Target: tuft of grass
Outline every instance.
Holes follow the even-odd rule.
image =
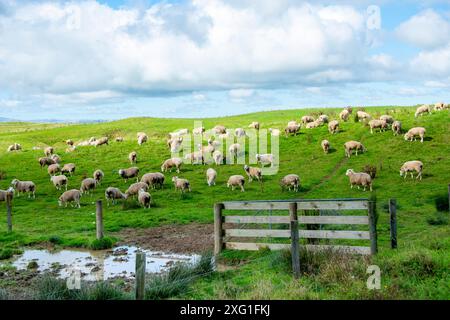
[[[71,300],[70,290],[68,289],[65,280],[57,279],[48,275],[46,275],[37,280],[34,287],[35,291],[34,295],[35,299],[40,300]]]
[[[444,194],[440,195],[435,198],[435,202],[436,210],[443,212],[448,212],[449,210],[449,199],[447,194]]]
[[[105,237],[101,239],[96,239],[91,242],[89,246],[91,250],[102,250],[112,248],[114,244],[114,242],[111,238],[107,237]]]
[[[427,219],[427,223],[434,226],[448,225],[449,223],[449,213],[437,212],[435,217],[432,217]]]
[[[0,289],[0,300],[9,300],[9,294],[5,289],[1,288]]]
[[[128,298],[127,294],[120,289],[116,286],[108,282],[105,281],[101,281],[94,284],[87,284],[84,286],[82,286],[80,290],[73,290],[71,296],[76,300],[124,300]]]
[[[53,243],[54,244],[59,244],[63,243],[63,239],[62,241],[61,237],[54,235],[49,237],[49,242]]]
[[[0,260],[8,259],[12,257],[14,254],[14,250],[13,250],[9,248],[4,248],[0,250]]]

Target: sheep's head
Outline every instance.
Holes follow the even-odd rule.
[[[249,170],[249,166],[248,165],[244,165],[244,169],[247,173]]]
[[[255,157],[258,162],[260,159],[260,155],[258,154],[256,154]]]
[[[404,138],[404,140],[408,140],[410,137],[408,133],[405,133]]]
[[[172,182],[176,182],[178,178],[179,177],[176,176],[172,177]]]
[[[11,186],[15,188],[19,181],[18,179],[13,179],[11,183]]]
[[[353,169],[349,169],[346,171],[346,175],[348,176],[354,173],[354,170]]]
[[[404,173],[404,170],[402,169],[400,169],[400,177],[403,177]]]
[[[124,173],[124,170],[122,169],[121,168],[118,172],[118,173],[121,177]],[[98,177],[98,172],[97,175]]]

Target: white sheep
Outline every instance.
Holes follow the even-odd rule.
[[[301,121],[303,124],[307,124],[307,123],[315,121],[314,117],[308,115],[304,115],[306,116],[301,117]]]
[[[392,125],[394,121],[393,117],[389,115],[383,115],[378,119],[386,121],[387,124]]]
[[[184,137],[174,137],[176,138],[171,138],[168,143],[170,150],[173,153],[178,152],[182,146],[183,138]]]
[[[408,171],[411,175],[412,180],[414,178],[413,175],[413,171],[416,171],[417,173],[416,179],[418,179],[422,180],[422,176],[423,164],[421,161],[413,160],[415,161],[408,161],[404,163],[400,169],[400,177],[404,176],[404,179],[406,179]]]
[[[64,175],[58,175],[56,176],[52,176],[50,177],[50,181],[53,183],[57,190],[61,190],[61,187],[65,186],[65,190],[67,190],[68,184],[68,180],[66,176]]]
[[[411,128],[404,136],[404,139],[407,141],[416,141],[416,136],[419,136],[421,140],[421,143],[423,143],[424,138],[426,131],[426,129],[422,127],[413,127],[415,128]]]
[[[156,172],[152,173],[147,173],[142,176],[141,181],[142,182],[146,183],[147,185],[153,189],[156,189],[157,185],[159,188],[163,188],[165,179],[165,177],[162,173]]]
[[[165,160],[161,166],[161,171],[164,172],[169,171],[171,172],[173,167],[175,167],[178,174],[180,172],[180,168],[183,162],[183,161],[181,158],[175,157],[173,158],[172,158]]]
[[[137,153],[134,151],[133,151],[129,154],[128,158],[131,164],[133,164],[137,163]]]
[[[274,162],[274,158],[273,154],[256,154],[255,156],[257,163],[259,163],[263,166],[268,165],[273,166]]]
[[[287,136],[292,134],[297,135],[300,130],[301,126],[301,125],[295,122],[289,122],[286,128],[285,129],[285,135]]]
[[[216,125],[213,129],[213,131],[217,134],[224,134],[228,131],[226,131],[226,127],[222,125]]]
[[[16,143],[15,143],[11,145],[10,145],[7,150],[7,152],[18,151],[22,149],[22,146],[20,144]]]
[[[130,196],[134,196],[138,195],[139,191],[139,190],[144,189],[142,190],[147,191],[149,187],[145,182],[138,182],[131,184],[127,190],[126,189],[125,193],[127,196],[128,199]]]
[[[73,163],[69,163],[67,164],[66,164],[62,167],[61,172],[63,174],[67,174],[71,176],[75,173],[76,167],[77,166]]]
[[[97,184],[97,185],[101,185],[101,182],[104,177],[104,174],[102,170],[98,169],[96,170],[95,170],[93,174],[93,178],[96,180]]]
[[[288,188],[288,189],[290,192],[292,187],[295,192],[298,192],[298,190],[300,183],[300,179],[298,175],[294,174],[288,174],[280,180],[280,185],[282,189]]]
[[[371,118],[370,114],[369,114],[366,112],[360,110],[358,111],[357,112],[357,117],[359,121],[364,120],[370,120]]]
[[[108,137],[103,137],[93,142],[93,145],[96,147],[103,145],[107,145],[109,144],[109,140]]]
[[[147,142],[148,138],[148,136],[144,133],[142,133],[142,134],[138,136],[137,140],[138,144],[138,145],[142,146],[141,145]]]
[[[192,131],[194,135],[201,135],[205,132],[205,128],[203,127],[197,127],[199,128],[194,128],[193,131]]]
[[[307,123],[305,127],[305,128],[310,129],[316,128],[322,125],[324,123],[320,120],[322,119],[316,119],[315,121]]]
[[[80,190],[76,189],[73,189],[66,191],[60,196],[58,200],[59,206],[62,206],[64,203],[66,208],[69,202],[74,202],[76,207],[80,208],[80,202],[81,194]]]
[[[115,200],[121,199],[125,200],[127,199],[127,195],[126,194],[121,192],[120,189],[113,187],[108,187],[105,191],[105,197],[107,201],[107,205],[109,206],[111,201],[113,205],[117,203],[117,201]]]
[[[17,179],[13,179],[11,183],[11,187],[13,187],[18,197],[21,193],[28,193],[28,198],[30,198],[32,193],[34,199],[35,198],[36,186],[32,181],[21,181]]]
[[[41,157],[43,158],[39,158],[39,163],[41,167],[42,169],[42,167],[54,164],[56,164],[56,162],[52,159],[48,157]]]
[[[252,128],[258,130],[260,129],[260,123],[256,121],[254,121],[247,127]]]
[[[328,123],[328,127],[329,133],[334,134],[338,132],[339,130],[339,122],[337,120],[333,120]]]
[[[280,136],[280,131],[279,129],[269,128],[269,132],[271,133],[271,136]]]
[[[127,179],[136,178],[136,181],[139,181],[139,168],[137,167],[132,167],[130,168],[124,169],[120,169],[118,172],[118,173],[125,181],[126,182],[129,180]]]
[[[357,186],[359,190],[360,185],[364,187],[363,191],[366,191],[366,187],[369,186],[371,192],[372,190],[372,179],[370,175],[364,172],[356,173],[355,173],[353,169],[347,169],[346,174],[349,178],[351,186],[352,189],[354,185],[358,185]]]
[[[187,179],[183,179],[176,177],[178,176],[173,176],[175,177],[172,177],[172,181],[174,184],[175,190],[180,190],[183,194],[187,189],[190,193],[191,191],[191,189],[189,181]]]
[[[245,182],[245,178],[241,175],[231,175],[228,180],[227,185],[228,189],[230,186],[233,191],[235,187],[238,186],[241,188],[241,192],[243,192],[245,191],[244,186]]]
[[[47,146],[44,150],[44,154],[48,157],[50,157],[54,152],[54,148],[50,146],[48,148]]]
[[[138,193],[138,202],[146,209],[150,209],[151,207],[151,197],[150,193],[149,193],[143,189],[140,189]]]
[[[373,134],[373,129],[379,128],[381,133],[382,132],[386,129],[387,129],[387,123],[385,120],[381,120],[375,119],[369,121],[369,125],[371,134]]]
[[[423,115],[425,113],[431,114],[432,113],[431,111],[431,107],[428,105],[423,105],[421,106],[416,109],[415,115],[416,119],[419,115]]]
[[[61,162],[61,158],[60,156],[56,154],[52,154],[50,157],[55,163],[59,163]]]
[[[93,189],[94,191],[97,185],[97,181],[95,179],[91,178],[84,178],[81,183],[80,190],[81,194],[87,193],[92,195]]]
[[[402,125],[400,121],[394,121],[392,124],[391,128],[394,134],[394,136],[399,135],[397,134],[401,134],[402,129]]]
[[[10,200],[12,200],[14,196],[14,188],[12,187],[10,187],[6,190],[0,190],[0,201],[7,201],[8,195],[10,198]]]
[[[347,109],[345,109],[341,111],[339,115],[339,118],[345,122],[346,121],[349,119],[350,113]]]
[[[223,164],[223,155],[221,151],[217,150],[215,150],[212,155],[214,160],[214,162],[216,165],[220,165]]]
[[[187,160],[188,160],[192,163],[190,164],[203,164],[205,163],[204,159],[204,155],[203,152],[199,151],[197,151],[190,153],[186,154],[184,158]]]
[[[240,154],[241,150],[241,145],[239,143],[235,143],[231,145],[228,150],[230,155],[233,157],[238,156]]]
[[[238,137],[245,137],[246,135],[246,133],[244,129],[242,128],[236,128],[235,131],[235,136]]]
[[[207,182],[208,186],[216,185],[215,180],[216,182],[217,172],[212,168],[208,168],[206,172],[206,174]]]
[[[61,172],[61,169],[59,164],[55,163],[56,164],[52,164],[48,166],[48,170],[47,170],[49,175],[51,176]]]
[[[253,182],[253,178],[257,179],[260,182],[262,182],[262,170],[259,168],[255,167],[251,167],[247,165],[244,165],[244,170],[248,176],[249,182]]]
[[[323,114],[319,116],[318,119],[320,122],[324,123],[328,123],[329,121],[329,117],[327,115]]]
[[[328,154],[330,147],[330,142],[327,140],[322,140],[321,144],[322,150],[323,148],[324,153]]]
[[[434,109],[436,111],[441,111],[445,109],[445,104],[443,102],[439,102],[435,104]]]
[[[360,142],[356,141],[349,141],[344,144],[345,154],[346,156],[350,158],[353,150],[355,150],[355,154],[358,155],[358,151],[365,152],[366,152],[366,148]]]

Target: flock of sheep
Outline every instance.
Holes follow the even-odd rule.
[[[117,204],[117,200],[125,200],[131,197],[136,197],[139,204],[146,208],[150,208],[152,200],[149,190],[163,187],[165,179],[164,172],[175,170],[178,174],[184,162],[180,157],[174,157],[164,161],[161,166],[161,172],[154,172],[146,173],[139,179],[140,170],[136,166],[119,170],[117,174],[127,182],[130,178],[137,180],[124,192],[115,187],[107,187],[104,194],[108,204]],[[44,151],[45,156],[38,160],[40,167],[46,167],[52,183],[57,190],[65,189],[58,201],[60,206],[70,203],[79,208],[82,195],[89,194],[101,184],[104,174],[102,170],[98,169],[93,172],[92,178],[84,178],[79,189],[68,190],[68,180],[75,172],[77,166],[73,163],[68,163],[61,166],[61,157],[56,154],[53,147],[46,147]],[[219,147],[224,139],[231,137],[233,133],[222,125],[216,125],[212,130],[215,139],[209,138],[206,146],[198,145],[198,150],[184,156],[194,164],[214,163],[218,165],[224,164],[224,157]],[[322,114],[316,120],[311,116],[303,116],[300,123],[289,121],[284,131],[286,136],[297,135],[302,126],[308,129],[316,128],[327,123],[329,134],[337,134],[339,130],[339,121],[348,121],[352,111],[352,107],[346,107],[339,115],[339,120],[329,120],[328,116]],[[361,110],[356,112],[357,121],[367,121],[372,134],[378,128],[381,132],[390,128],[396,136],[402,132],[402,125],[400,121],[395,121],[391,115],[383,115],[378,119],[372,119],[371,115]],[[0,191],[0,201],[5,201],[9,197],[17,196],[21,193],[28,193],[28,197],[35,198],[36,186],[32,181],[21,181],[14,178],[9,189]],[[355,172],[352,168],[346,171],[351,186],[363,187],[364,191],[368,187],[372,192],[372,178],[367,172]],[[167,142],[167,147],[172,153],[180,150],[185,135],[189,134],[189,129],[182,129],[175,132],[170,133]],[[414,178],[413,172],[417,172],[416,179],[422,179],[423,162],[414,160],[405,162],[400,169],[400,176],[406,177],[408,173]],[[105,137],[99,139],[93,138],[76,144],[70,139],[65,142],[68,146],[65,152],[72,152],[79,146],[100,146],[109,144],[109,139]],[[296,174],[291,173],[283,177],[280,181],[281,187],[297,192],[300,185],[300,177]],[[344,144],[345,156],[350,157],[352,153],[365,152],[366,148],[360,141],[349,141]],[[262,168],[245,165],[243,169],[250,183],[254,178],[262,184]],[[243,192],[246,179],[241,175],[231,175],[227,182],[227,187],[233,190],[237,187]],[[414,127],[404,134],[404,140],[412,141],[419,137],[423,141],[426,130],[422,127]],[[175,176],[171,178],[175,188],[182,192],[191,191],[191,183],[186,179]],[[274,154],[257,154],[256,159],[261,166],[274,165]],[[210,186],[214,186],[217,176],[217,171],[211,167],[206,170],[206,183]],[[244,151],[239,143],[233,143],[228,148],[229,154],[234,157]],[[432,113],[432,108],[426,104],[417,108],[415,117],[428,113]],[[148,141],[148,135],[143,132],[137,132],[137,141],[140,146]],[[128,155],[128,159],[132,165],[137,163],[138,154],[134,151]],[[236,128],[233,136],[239,137],[245,137],[247,132],[242,128]],[[8,152],[22,150],[21,144],[15,143],[7,148]],[[322,140],[321,145],[324,152],[328,153],[331,143],[327,140]],[[435,111],[447,110],[449,106],[438,102],[434,107]],[[201,127],[191,130],[194,135],[205,135],[205,128]],[[269,128],[270,135],[279,136],[281,131],[275,128]],[[260,127],[259,122],[253,122],[248,126],[259,131]],[[115,142],[122,142],[124,137],[116,137]]]

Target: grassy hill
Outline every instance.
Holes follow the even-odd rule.
[[[205,180],[206,166],[186,164],[178,176],[189,179],[193,193],[182,196],[174,190],[170,180],[175,173],[166,174],[166,187],[152,192],[154,204],[152,210],[144,210],[130,202],[124,209],[119,205],[106,208],[104,215],[106,232],[117,231],[125,227],[137,228],[171,224],[184,224],[192,222],[213,223],[212,207],[215,202],[230,200],[285,199],[294,198],[346,198],[369,197],[371,193],[356,189],[351,190],[345,172],[349,167],[359,172],[367,163],[377,167],[377,176],[374,182],[374,192],[377,196],[379,213],[379,240],[380,254],[375,258],[382,264],[395,261],[400,269],[402,261],[414,263],[414,259],[429,259],[437,271],[450,264],[450,233],[448,225],[432,225],[426,220],[437,219],[435,202],[438,197],[445,196],[450,178],[450,116],[448,110],[414,119],[414,108],[388,106],[365,108],[374,118],[387,113],[402,122],[404,130],[419,125],[428,129],[424,143],[404,141],[403,136],[393,136],[391,131],[371,134],[368,127],[351,119],[341,125],[341,132],[331,136],[325,126],[314,129],[302,129],[298,136],[280,137],[280,169],[277,175],[264,177],[264,193],[256,182],[246,185],[246,193],[226,189],[226,181],[231,174],[245,174],[241,165],[214,166],[218,173],[217,186],[208,187]],[[193,128],[193,119],[132,118],[106,123],[77,125],[14,123],[0,124],[0,189],[6,189],[14,178],[34,181],[37,186],[36,199],[15,198],[13,211],[14,233],[6,234],[6,219],[0,219],[0,247],[13,249],[57,238],[61,246],[86,246],[95,238],[95,200],[103,197],[105,187],[115,186],[124,191],[129,186],[117,174],[118,169],[130,166],[127,158],[130,151],[138,152],[138,165],[142,173],[159,171],[161,163],[171,155],[165,144],[166,133],[181,128]],[[235,297],[291,298],[352,297],[332,282],[318,289],[315,280],[300,285],[291,283],[289,272],[270,262],[270,268],[257,261],[237,270],[233,270],[199,283],[195,294],[185,293],[188,298]],[[42,150],[31,150],[35,146],[54,146],[63,163],[74,162],[77,166],[75,177],[69,179],[69,188],[79,188],[82,178],[91,177],[95,168],[105,171],[105,178],[93,197],[86,196],[82,198],[80,209],[58,207],[57,199],[60,194],[53,186],[45,169],[40,169],[37,159],[43,155]],[[250,122],[259,121],[263,128],[284,128],[287,122],[307,114],[316,115],[321,111],[329,115],[330,119],[337,118],[340,109],[302,109],[297,110],[264,112],[230,117],[201,119],[206,129],[220,123],[230,128],[247,127]],[[397,288],[394,276],[390,275],[388,284],[398,289],[393,294],[391,286],[380,297],[406,297],[405,292],[415,292],[414,297],[448,297],[448,273],[440,273],[429,278],[401,282],[401,286],[410,284],[413,288]],[[121,135],[126,139],[123,143],[112,142],[109,146],[93,147],[79,147],[75,152],[65,153],[65,139],[80,141],[93,136],[99,137]],[[389,250],[388,215],[383,209],[389,198],[396,198],[398,203],[398,233],[399,251]],[[424,164],[423,181],[400,178],[399,167],[407,160],[421,160]],[[297,193],[281,191],[278,181],[287,173],[297,173],[301,179],[301,190]],[[346,159],[342,145],[349,140],[359,140],[367,147],[366,153]],[[231,259],[259,259],[264,253],[228,253]],[[138,147],[135,134],[144,130],[149,136],[149,142]],[[5,153],[9,144],[20,143],[25,151],[13,153]],[[320,145],[321,139],[328,139],[333,149],[329,154],[324,154]],[[364,287],[365,275],[363,270],[357,285]],[[225,281],[230,288],[221,287]],[[357,291],[351,291],[358,297]]]

